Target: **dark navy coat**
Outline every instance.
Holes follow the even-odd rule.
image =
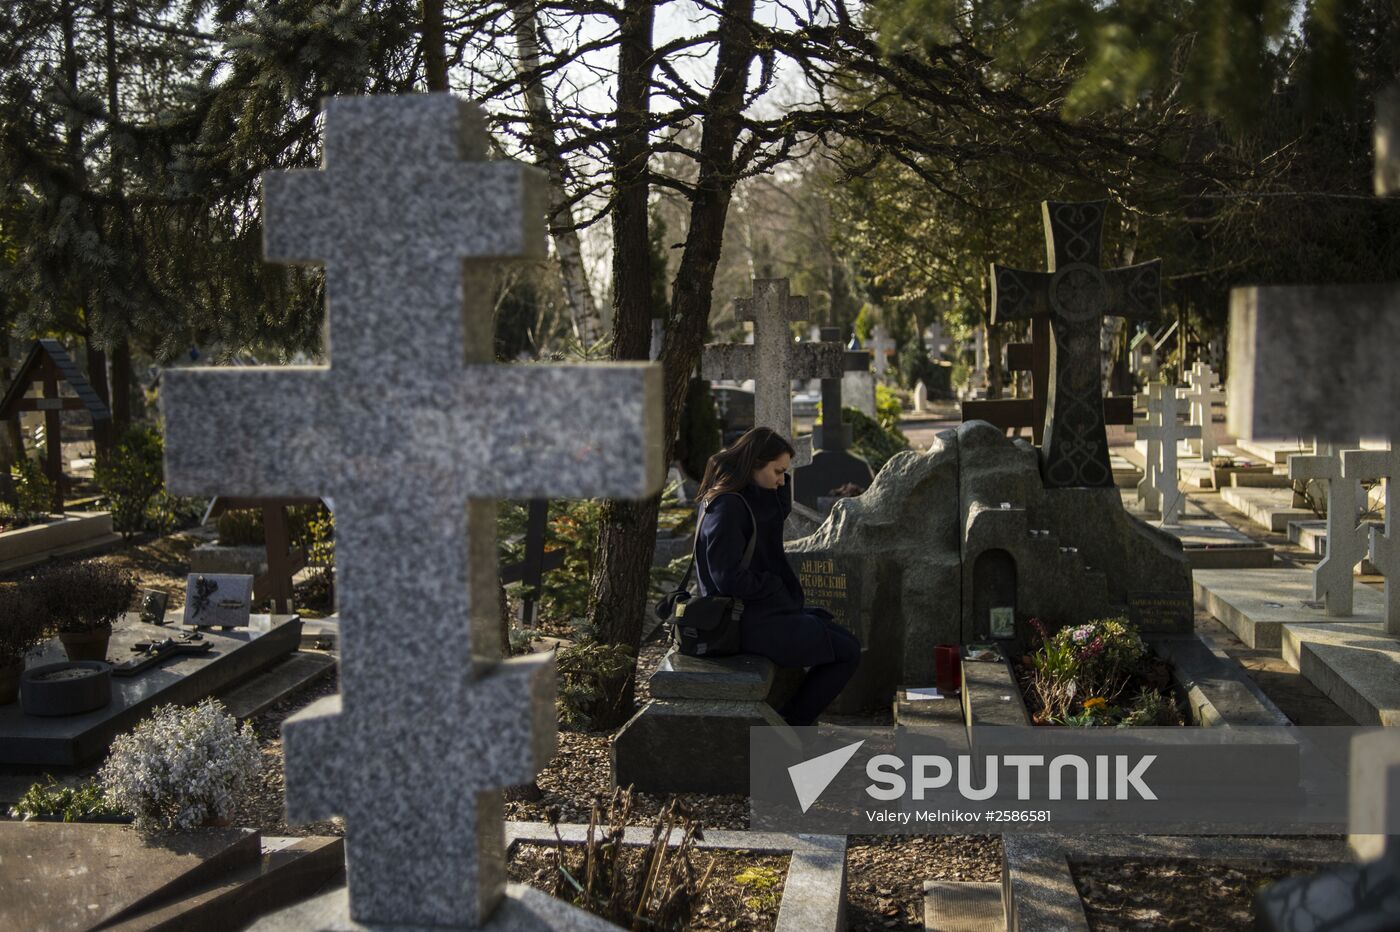
[[[704,510],[696,547],[696,570],[700,596],[724,595],[740,599],[744,605],[741,623],[743,652],[764,655],[783,666],[811,666],[833,662],[835,655],[826,625],[831,616],[826,610],[804,607],[802,588],[784,553],[782,533],[791,505],[787,489],[765,490],[751,483],[738,492],[716,496]],[[744,571],[740,567],[747,542],[754,532],[758,534],[750,566]]]

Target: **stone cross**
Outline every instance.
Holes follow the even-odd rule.
[[[883,326],[878,325],[873,328],[870,349],[872,355],[874,372],[877,379],[883,379],[888,369],[888,356],[895,348],[895,343],[889,337]]]
[[[496,259],[543,255],[546,187],[538,171],[510,161],[486,161],[484,111],[444,93],[394,98],[332,98],[326,102],[324,169],[264,173],[265,250],[270,260],[326,266],[328,366],[173,369],[165,373],[166,474],[172,492],[183,495],[332,496],[336,505],[337,592],[341,617],[340,693],[317,702],[284,724],[288,818],[301,822],[345,816],[350,915],[366,925],[477,926],[487,921],[505,892],[502,787],[531,781],[555,747],[553,661],[500,658],[495,579],[495,499],[649,495],[664,477],[660,367],[651,364],[567,365],[493,364],[490,296]]]
[[[1162,402],[1165,396],[1166,384],[1161,382],[1154,382],[1147,386],[1145,405],[1146,417],[1144,421],[1134,424],[1137,435],[1147,442],[1143,477],[1136,487],[1136,499],[1147,512],[1159,512],[1162,504],[1160,486],[1161,443],[1155,432],[1144,434],[1144,429],[1159,428],[1162,424]]]
[[[813,440],[817,449],[825,451],[845,451],[852,443],[852,428],[843,421],[843,377],[828,377],[821,380],[821,422],[813,427]],[[843,350],[845,367],[850,368],[863,368],[867,361],[865,352]],[[820,335],[823,341],[840,345],[841,334],[839,328],[821,328]]]
[[[1159,408],[1159,423],[1138,428],[1137,435],[1149,440],[1149,452],[1155,439],[1160,459],[1156,472],[1157,490],[1154,496],[1159,505],[1162,526],[1176,526],[1185,500],[1178,479],[1178,441],[1200,434],[1199,428],[1181,424],[1179,419],[1184,410],[1183,401],[1165,383],[1159,383],[1162,387]]]
[[[1066,203],[1043,202],[1049,271],[1033,272],[992,265],[992,323],[1049,317],[1053,334],[1049,395],[1053,405],[1047,413],[1042,450],[1042,471],[1045,487],[1113,487],[1114,479],[1109,459],[1104,418],[1099,342],[1102,317],[1113,314],[1135,320],[1155,319],[1160,309],[1160,259],[1110,271],[1099,268],[1101,238],[1106,202]]]
[[[1197,360],[1188,374],[1189,389],[1178,390],[1179,395],[1190,402],[1191,423],[1200,427],[1199,445],[1201,459],[1208,463],[1215,452],[1216,446],[1212,405],[1225,400],[1224,392],[1219,389],[1216,374],[1208,364]]]
[[[1400,636],[1400,531],[1394,519],[1394,510],[1400,506],[1400,499],[1392,498],[1391,492],[1400,478],[1400,450],[1393,449],[1381,450],[1348,450],[1342,453],[1342,474],[1347,480],[1357,483],[1379,479],[1384,479],[1384,529],[1373,526],[1369,527],[1369,559],[1385,578],[1385,625],[1387,634]],[[1331,542],[1329,537],[1329,555],[1331,550]]]
[[[1313,571],[1313,599],[1323,601],[1328,616],[1346,617],[1352,615],[1354,606],[1354,567],[1366,556],[1367,527],[1358,525],[1358,510],[1360,502],[1360,483],[1353,477],[1343,477],[1343,448],[1318,441],[1315,454],[1293,454],[1288,457],[1288,478],[1297,481],[1317,480],[1326,482],[1327,508],[1326,528],[1327,532],[1326,554]]]
[[[752,296],[734,300],[737,319],[752,321],[754,342],[750,344],[710,344],[705,346],[702,357],[702,377],[710,380],[729,379],[739,381],[751,378],[755,380],[755,425],[771,428],[790,441],[794,440],[792,422],[791,381],[839,376],[843,368],[843,349],[838,343],[794,343],[789,324],[806,319],[808,305],[805,297],[790,296],[788,279],[753,279]],[[811,457],[810,440],[803,444],[793,443],[800,453],[794,460],[794,466],[809,464]]]

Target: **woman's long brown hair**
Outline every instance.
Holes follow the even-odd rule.
[[[706,504],[718,495],[740,490],[752,482],[753,472],[784,454],[795,457],[795,450],[787,440],[769,427],[755,427],[744,434],[731,446],[723,449],[709,458],[698,494],[699,501]]]

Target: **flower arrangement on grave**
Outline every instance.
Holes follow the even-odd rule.
[[[28,589],[16,585],[0,586],[0,706],[17,700],[20,675],[23,670],[25,656],[46,641],[51,633],[49,617],[43,606]]]
[[[133,813],[137,827],[146,830],[183,830],[211,824],[227,824],[234,814],[239,797],[250,789],[259,774],[260,751],[250,722],[241,727],[217,700],[207,699],[194,707],[162,706],[128,734],[117,737],[99,774],[107,804]]]
[[[1182,720],[1174,700],[1165,691],[1171,679],[1166,663],[1151,655],[1141,637],[1125,618],[1096,619],[1082,624],[1063,627],[1051,634],[1040,618],[1029,622],[1042,641],[1035,651],[1023,659],[1018,672],[1031,701],[1033,717],[1037,724],[1098,725],[1179,725]]]
[[[50,621],[56,628],[70,660],[104,660],[112,625],[119,616],[130,607],[136,591],[136,581],[132,576],[113,565],[96,561],[88,561],[59,567],[32,578],[29,587],[46,612]]]

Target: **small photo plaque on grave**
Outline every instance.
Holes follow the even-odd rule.
[[[997,639],[1012,639],[1015,635],[1015,607],[991,607],[990,612],[990,637]]]
[[[193,627],[248,627],[250,618],[253,576],[244,574],[190,574],[187,578],[184,624]]]
[[[165,625],[165,614],[168,602],[168,593],[161,590],[145,589],[141,591],[140,602],[140,620],[145,623],[155,625]]]

